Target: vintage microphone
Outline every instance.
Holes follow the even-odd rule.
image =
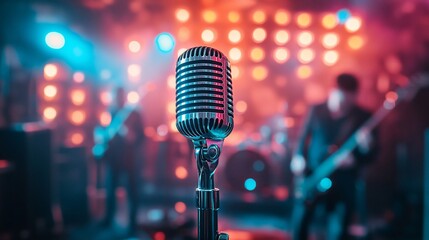
[[[180,133],[193,141],[199,176],[198,185],[196,192],[196,200],[198,211],[198,240],[229,239],[228,235],[224,233],[218,233],[218,229],[219,189],[214,187],[214,173],[216,169],[224,140],[231,132],[233,128],[233,98],[230,62],[223,53],[211,47],[202,46],[189,49],[179,56],[176,67],[176,126]]]

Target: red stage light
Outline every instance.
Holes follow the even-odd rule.
[[[203,20],[208,23],[214,23],[217,19],[217,15],[215,11],[211,10],[204,10],[202,14]]]
[[[274,50],[274,52],[273,56],[275,61],[280,64],[286,62],[289,58],[289,51],[285,48],[278,48]]]
[[[183,179],[187,178],[188,174],[188,172],[186,168],[182,166],[180,166],[176,168],[175,173],[175,174],[178,179]]]
[[[216,37],[216,35],[214,31],[215,30],[210,29],[207,29],[203,30],[203,31],[201,35],[202,40],[207,43],[211,43],[215,41]]]
[[[302,79],[304,79],[309,78],[312,74],[312,69],[311,67],[306,65],[302,65],[297,68],[297,76]]]
[[[176,212],[181,213],[185,213],[187,208],[186,204],[182,202],[176,202],[175,207]]]
[[[233,43],[237,43],[241,41],[242,37],[242,35],[240,31],[236,29],[231,30],[228,34],[228,37],[229,41]]]
[[[71,113],[70,118],[71,122],[75,125],[79,125],[83,124],[86,118],[86,113],[81,110],[76,110]]]
[[[290,13],[285,10],[277,10],[274,16],[274,21],[278,24],[283,26],[288,24],[290,21]]]
[[[46,107],[43,111],[43,116],[46,121],[51,121],[56,118],[57,114],[57,110],[55,108],[51,107]]]
[[[252,77],[257,81],[261,81],[265,79],[268,75],[268,69],[264,66],[257,66],[253,68],[252,73]]]
[[[58,72],[58,67],[54,64],[46,64],[44,68],[44,76],[46,80],[51,80],[55,78],[57,76]]]
[[[241,59],[242,55],[242,53],[240,49],[238,48],[232,48],[231,50],[230,48],[229,54],[228,54],[231,61],[233,62],[237,62]]]
[[[187,22],[189,20],[190,16],[190,15],[189,11],[185,9],[184,9],[181,8],[177,9],[175,13],[176,17],[176,19],[180,22]]]
[[[78,132],[71,134],[70,141],[73,145],[79,145],[83,143],[84,139],[84,137],[82,133]]]
[[[56,87],[52,85],[48,85],[46,86],[45,86],[43,90],[44,96],[44,97],[46,100],[50,100],[56,96],[58,91]]]
[[[100,123],[103,126],[108,126],[111,122],[111,118],[112,120],[111,114],[109,112],[105,111],[100,114],[100,119],[99,117]]]
[[[302,47],[306,47],[310,45],[314,41],[314,37],[313,33],[312,33],[308,31],[304,31],[300,33],[299,33],[297,37],[297,41],[298,45]]]
[[[257,28],[253,30],[252,37],[254,41],[254,42],[259,43],[263,42],[266,38],[267,34],[265,29],[263,28]]]
[[[71,95],[70,95],[72,103],[79,106],[83,104],[86,98],[86,94],[85,94],[84,90],[78,89],[76,89],[71,91]]]
[[[298,26],[302,28],[305,28],[309,26],[312,22],[312,16],[308,13],[301,13],[297,15],[296,20]]]
[[[285,30],[279,30],[275,33],[274,38],[274,40],[277,45],[282,45],[286,44],[289,40],[289,33]]]
[[[326,14],[322,19],[322,26],[326,28],[327,29],[332,29],[337,26],[338,22],[337,23],[337,18],[335,14]]]
[[[260,10],[257,10],[253,12],[252,17],[253,22],[255,22],[257,24],[263,24],[266,20],[266,15],[264,11]]]
[[[240,21],[240,15],[239,13],[235,11],[232,11],[228,13],[228,20],[232,23],[236,23]]]

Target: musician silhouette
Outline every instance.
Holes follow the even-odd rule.
[[[358,81],[354,75],[343,73],[336,78],[336,87],[332,89],[326,102],[315,106],[311,107],[303,127],[296,151],[291,162],[291,169],[295,176],[309,176],[329,156],[336,150],[370,117],[370,113],[357,105]],[[309,229],[316,207],[323,207],[325,212],[340,219],[340,226],[337,231],[337,237],[333,236],[327,239],[350,239],[347,229],[352,220],[356,197],[355,186],[359,176],[359,170],[367,163],[374,159],[375,147],[375,140],[373,133],[367,132],[359,135],[359,146],[349,154],[342,157],[342,161],[335,172],[323,179],[318,186],[319,194],[312,194],[311,198],[301,199],[297,198],[292,218],[293,234],[293,239],[303,240],[308,239]]]
[[[129,218],[128,229],[130,233],[134,233],[136,229],[138,205],[138,196],[139,162],[142,158],[141,154],[142,144],[144,140],[143,124],[141,115],[135,107],[126,105],[126,91],[122,88],[117,88],[115,96],[115,104],[111,110],[112,119],[110,124],[106,129],[120,129],[109,141],[107,150],[103,158],[105,163],[106,175],[106,212],[104,220],[101,222],[106,226],[110,226],[113,222],[116,210],[116,188],[123,182],[127,193]]]

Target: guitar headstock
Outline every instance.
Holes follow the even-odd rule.
[[[411,101],[416,95],[420,89],[429,86],[429,73],[421,73],[416,75],[411,78],[408,84],[403,87],[398,88],[396,91],[391,91],[387,93],[386,93],[385,97],[384,104],[383,104],[386,109],[392,109],[401,101]]]

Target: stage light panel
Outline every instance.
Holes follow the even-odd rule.
[[[239,13],[235,11],[232,11],[228,13],[228,20],[232,23],[238,23],[240,21],[240,17],[241,18]]]
[[[51,80],[55,78],[57,76],[58,72],[58,67],[54,64],[49,63],[44,66],[44,76],[46,80]]]
[[[309,48],[305,48],[307,49],[302,49],[298,51],[298,59],[301,63],[305,64],[309,63],[313,61],[315,57],[315,51]]]
[[[297,25],[301,28],[305,28],[310,26],[312,22],[312,18],[311,14],[307,13],[301,13],[296,16],[296,21]]]
[[[290,55],[288,49],[281,47],[275,49],[273,55],[275,61],[280,64],[284,63],[288,60]]]
[[[257,24],[263,24],[266,20],[266,13],[264,11],[260,10],[257,10],[253,12],[252,17],[252,21]]]
[[[43,116],[46,122],[47,121],[51,121],[55,119],[57,115],[57,110],[53,107],[46,107],[43,111]]]
[[[86,98],[86,94],[84,90],[80,89],[73,89],[70,94],[71,102],[75,105],[79,106],[83,104]]]
[[[338,34],[334,33],[326,33],[322,38],[322,44],[325,48],[330,49],[336,47],[339,43],[339,38]]]
[[[211,10],[204,10],[202,14],[203,20],[208,23],[212,23],[216,22],[217,18],[217,15],[215,11]]]
[[[80,110],[74,110],[76,111],[72,111],[70,115],[70,121],[75,125],[82,125],[86,119],[86,113],[84,111]]]
[[[336,64],[339,58],[339,54],[338,52],[334,50],[329,50],[331,51],[326,51],[323,56],[323,60],[324,64],[328,66],[332,66],[332,65]]]
[[[363,47],[364,43],[364,39],[360,36],[356,35],[355,36],[351,36],[348,40],[348,44],[351,49],[356,50],[357,50]]]
[[[46,85],[43,89],[44,97],[46,100],[50,100],[57,96],[58,91],[57,87],[53,85]]]
[[[231,30],[228,34],[228,37],[229,41],[233,43],[237,43],[241,41],[242,39],[242,35],[240,31],[236,29]]]
[[[203,30],[201,34],[201,38],[204,42],[209,43],[213,43],[216,39],[216,35],[214,30],[210,29],[206,29],[204,30]]]
[[[336,27],[338,23],[337,18],[335,14],[327,14],[323,16],[322,21],[322,26],[327,29],[332,29]]]
[[[314,36],[312,32],[308,31],[303,31],[297,35],[297,41],[298,45],[302,47],[306,47],[312,44],[314,40]]]
[[[352,33],[358,31],[361,27],[362,23],[362,19],[358,17],[350,17],[345,23],[345,28],[347,31]]]
[[[242,55],[242,53],[240,49],[238,48],[234,48],[230,49],[230,50],[228,54],[229,58],[232,62],[237,62],[241,59]]]

